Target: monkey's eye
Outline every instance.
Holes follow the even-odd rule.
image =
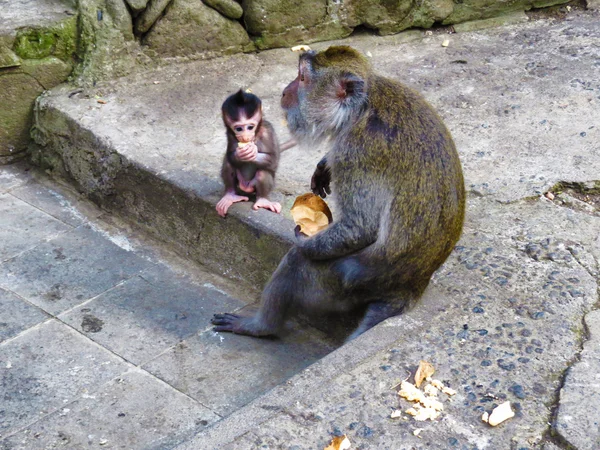
[[[239,126],[234,128],[236,132],[241,132],[243,131],[243,127]]]
[[[254,125],[249,125],[247,128],[249,131],[254,129]]]

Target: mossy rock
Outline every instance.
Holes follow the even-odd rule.
[[[0,41],[0,69],[4,69],[13,67],[17,67],[21,65],[21,60],[16,55],[4,42]]]
[[[26,149],[29,141],[29,131],[32,120],[32,106],[35,100],[43,91],[43,87],[30,75],[16,71],[0,74],[0,101],[4,107],[0,108],[0,157],[11,157]]]
[[[328,21],[327,0],[244,0],[242,4],[244,12],[244,21],[249,34],[254,35],[265,35],[263,34],[275,35],[284,33],[289,29],[300,27],[308,29],[324,22]]]
[[[303,27],[295,27],[287,30],[283,33],[274,34],[266,33],[253,40],[258,50],[280,47],[291,47],[300,44],[306,44],[314,42],[339,39],[349,36],[354,30],[337,21],[331,21],[320,24],[308,29]]]
[[[64,61],[72,60],[73,56],[76,52],[77,40],[77,17],[69,17],[51,26],[43,27],[28,27],[18,30],[14,43],[13,50],[21,59],[42,59],[50,56],[54,56]]]
[[[456,4],[453,11],[443,22],[445,24],[454,24],[472,20],[486,19],[510,12],[528,10],[532,8],[537,8],[550,6],[567,3],[570,0],[465,0]]]
[[[73,64],[66,62],[54,57],[48,57],[48,58],[32,60],[23,60],[21,70],[25,73],[32,76],[44,89],[48,90],[67,80],[73,69]]]

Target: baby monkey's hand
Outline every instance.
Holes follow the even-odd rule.
[[[236,151],[237,158],[242,161],[254,161],[258,154],[258,149],[255,143],[253,142],[246,143],[238,142],[238,147]]]

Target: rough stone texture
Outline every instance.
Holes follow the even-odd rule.
[[[21,62],[19,58],[14,53],[7,45],[0,41],[0,69],[3,69],[20,66]]]
[[[283,2],[271,0],[243,0],[244,20],[247,30],[253,37],[255,45],[260,49],[279,47],[288,47],[301,43],[309,43],[317,41],[337,39],[350,35],[353,29],[340,19],[340,4],[316,0],[306,0],[290,2]]]
[[[21,73],[1,73],[0,78],[0,95],[2,104],[7,106],[0,109],[0,163],[8,163],[19,157],[19,153],[25,149],[30,139],[29,132],[32,122],[32,106],[35,99],[43,90],[40,84],[31,76]]]
[[[47,319],[49,316],[38,308],[28,303],[17,296],[0,288],[0,343],[16,335],[22,331]]]
[[[348,16],[348,24],[352,27],[362,25],[368,28],[377,30],[380,34],[393,34],[409,27],[411,23],[411,13],[414,8],[413,2],[409,1],[389,2],[385,2],[366,0],[354,0],[344,4],[345,11]]]
[[[135,15],[146,8],[149,2],[149,0],[126,0],[129,6]]]
[[[475,20],[486,19],[508,13],[564,3],[567,0],[556,0],[538,1],[532,0],[508,1],[475,0],[456,2],[449,0],[432,0],[419,2],[403,1],[391,2],[376,0],[352,0],[341,2],[327,2],[320,0],[285,1],[263,0],[243,0],[244,18],[248,32],[256,37],[255,42],[259,48],[268,48],[341,38],[347,36],[357,27],[364,27],[383,35],[393,34],[409,28],[429,28],[436,23],[453,24]]]
[[[184,449],[205,448],[281,448],[292,442],[300,449],[324,448],[332,434],[348,434],[354,448],[538,448],[544,442],[557,392],[563,382],[561,376],[577,353],[584,334],[581,318],[598,301],[598,280],[584,263],[586,254],[596,266],[600,250],[595,243],[600,239],[600,215],[577,212],[542,199],[502,205],[489,199],[470,198],[464,234],[456,250],[435,277],[424,299],[409,313],[389,320],[331,354],[291,380],[180,447]],[[392,388],[414,371],[420,359],[432,362],[436,368],[435,377],[458,391],[452,401],[444,401],[443,418],[434,422],[416,422],[412,419],[390,419],[392,409],[408,409],[409,403],[400,399]],[[517,417],[493,430],[481,421],[481,414],[504,400],[511,401]],[[538,253],[531,252],[532,243],[543,242],[550,242]],[[418,439],[412,432],[415,428],[424,429]],[[595,433],[589,433],[587,442],[595,442]],[[598,392],[598,387],[588,384],[590,392]]]
[[[70,227],[51,217],[42,213],[37,209],[26,203],[7,194],[0,194],[0,261],[6,261],[33,247],[40,239],[48,239],[68,231]]]
[[[225,16],[231,19],[240,19],[244,13],[241,5],[237,2],[233,0],[203,0],[204,3],[218,11]]]
[[[4,344],[0,348],[0,372],[2,379],[0,390],[3,400],[1,410],[0,433],[3,437],[15,432],[48,414],[64,408],[66,403],[87,392],[94,390],[126,370],[127,364],[107,351],[98,347],[67,326],[55,320],[51,320]]]
[[[247,32],[239,22],[228,19],[206,5],[200,0],[173,0],[166,13],[152,28],[144,37],[143,43],[162,57],[189,56],[209,52],[220,54],[247,51],[253,48]]]
[[[226,310],[236,310],[245,304],[213,289],[192,284],[161,268],[159,274],[145,273],[131,279],[80,307],[60,316],[62,320],[95,341],[138,366],[148,362],[179,342],[207,328],[213,314]],[[158,272],[155,268],[152,272]]]
[[[491,18],[464,22],[453,26],[455,33],[461,33],[487,29],[496,27],[528,22],[530,18],[524,12],[520,11],[518,12],[514,12]]]
[[[143,12],[136,20],[135,27],[136,33],[146,33],[163,13],[166,7],[170,2],[172,0],[150,0],[147,7]]]
[[[327,11],[327,0],[304,0],[290,1],[268,0],[243,0],[244,15],[244,20],[246,28],[251,35],[260,35],[264,33],[281,33],[293,27],[302,27],[309,28],[319,24],[326,19]]]
[[[152,265],[114,244],[99,245],[105,238],[99,233],[86,226],[82,226],[20,255],[4,264],[4,271],[0,276],[0,286],[17,293],[51,314],[57,314],[100,294]],[[93,274],[92,279],[84,285],[78,282],[88,274]],[[113,266],[119,267],[114,271]]]
[[[112,0],[108,3],[103,0],[80,0],[78,4],[79,20],[79,57],[80,61],[74,73],[78,83],[83,85],[92,84],[97,80],[118,77],[129,73],[134,69],[137,56],[140,52],[138,43],[133,39],[131,19],[127,13],[123,0]]]
[[[0,104],[9,106],[0,110],[0,164],[10,163],[22,157],[30,139],[29,134],[34,100],[45,89],[51,88],[65,81],[71,72],[73,59],[76,47],[76,18],[71,16],[74,10],[67,4],[62,2],[21,0],[8,6],[0,6]],[[23,15],[18,17],[14,14],[19,12]],[[24,10],[33,9],[35,13]],[[57,11],[62,5],[62,11]]]
[[[219,420],[219,416],[176,390],[139,369],[132,368],[106,384],[92,394],[85,395],[9,438],[4,443],[0,442],[0,448],[15,450],[44,450],[50,448],[86,448],[84,447],[143,449],[152,446],[160,446],[163,439],[170,434],[201,430]]]
[[[198,335],[191,337],[144,366],[145,369],[221,415],[226,416],[239,409],[250,401],[286,380],[333,350],[332,346],[316,339],[313,333],[298,329],[285,331],[282,338],[275,339],[257,340],[250,337],[216,333],[210,330]]]
[[[106,10],[111,18],[114,26],[123,36],[127,40],[133,40],[133,25],[132,18],[126,5],[125,0],[106,0]]]
[[[16,30],[23,27],[52,25],[75,12],[75,0],[0,0],[0,35],[14,35]]]
[[[587,7],[588,9],[593,10],[600,10],[600,0],[588,0],[586,1]]]
[[[554,427],[556,431],[569,444],[580,450],[590,450],[600,448],[600,412],[597,407],[600,400],[600,311],[596,310],[586,315],[585,322],[590,337],[585,343],[578,361],[568,370],[564,385],[560,392],[560,402]]]
[[[16,34],[13,48],[16,54],[23,59],[40,59],[52,56],[59,58],[65,61],[70,61],[76,49],[77,31],[76,17],[69,17],[47,27],[37,26],[19,29]]]
[[[476,20],[489,18],[506,12],[522,10],[528,10],[532,8],[540,8],[555,5],[569,3],[562,0],[502,0],[498,1],[494,0],[465,0],[455,5],[452,13],[442,22],[445,24],[459,23],[469,20]]]
[[[23,60],[21,67],[22,71],[36,80],[42,88],[44,90],[50,89],[65,81],[72,71],[73,66],[70,62],[66,62],[54,57],[50,57],[42,59]]]

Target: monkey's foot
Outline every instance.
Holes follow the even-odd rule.
[[[268,209],[269,210],[276,213],[280,213],[282,208],[280,204],[276,202],[272,202],[269,200],[265,198],[258,198],[253,207],[253,209],[257,210],[260,208]]]
[[[242,196],[232,193],[226,193],[216,205],[216,209],[218,213],[221,217],[225,217],[229,208],[232,204],[237,202],[248,201],[249,199],[248,197]]]
[[[273,335],[274,332],[258,327],[253,317],[243,317],[235,314],[227,313],[222,314],[215,314],[211,320],[211,322],[214,326],[213,330],[217,332],[231,332],[233,333],[258,337],[263,336]]]

